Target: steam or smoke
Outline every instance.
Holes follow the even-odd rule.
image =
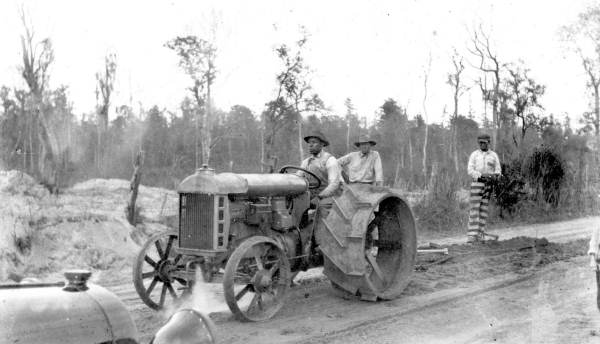
[[[223,285],[220,283],[204,283],[201,276],[197,276],[196,281],[198,281],[194,286],[192,296],[187,303],[187,308],[192,308],[197,310],[206,314],[217,312],[228,312],[229,310],[224,297]]]
[[[167,318],[171,316],[180,309],[190,308],[206,314],[217,312],[228,312],[228,307],[224,299],[223,287],[221,283],[205,283],[200,272],[198,272],[196,278],[197,284],[196,282],[193,288],[192,295],[181,303],[167,307],[165,314]]]
[[[198,273],[196,277],[196,282],[193,288],[192,295],[182,303],[166,311],[166,316],[170,316],[178,310],[188,308],[194,309],[205,314],[217,313],[231,313],[225,299],[223,285],[221,282],[215,283],[205,283],[200,273]],[[253,297],[253,293],[247,293],[237,304],[242,308],[248,306]],[[243,288],[243,285],[236,285],[235,290],[237,292]]]

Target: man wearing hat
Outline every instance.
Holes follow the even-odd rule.
[[[489,149],[490,141],[490,136],[487,134],[480,134],[478,138],[479,149],[473,152],[469,158],[467,171],[472,180],[470,191],[470,206],[468,226],[468,237],[467,242],[472,243],[480,242],[484,241],[488,238],[495,240],[497,236],[485,233],[486,222],[488,215],[488,205],[491,194],[492,181],[500,176],[501,172],[501,165],[497,154]]]
[[[341,176],[339,166],[334,156],[327,152],[323,151],[323,147],[330,145],[328,141],[320,131],[316,131],[303,138],[308,145],[309,157],[302,161],[301,167],[313,173],[321,179],[321,186],[317,189],[313,191],[312,197],[316,196],[321,199],[332,196],[339,188]],[[298,175],[304,175],[303,171],[299,171]]]
[[[372,147],[376,145],[376,142],[365,135],[361,135],[354,144],[359,150],[348,154],[338,159],[339,164],[347,173],[349,183],[359,183],[383,186],[383,178],[382,163],[378,152],[371,149]]]

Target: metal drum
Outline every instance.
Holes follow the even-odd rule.
[[[105,343],[133,344],[138,342],[138,333],[134,322],[121,301],[113,294],[104,288],[87,282],[92,273],[79,270],[64,273],[68,283],[40,284],[16,284],[0,286],[0,343],[41,344],[62,343],[60,344]]]

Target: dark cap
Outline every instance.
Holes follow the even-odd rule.
[[[477,139],[478,141],[482,140],[485,140],[489,142],[491,141],[491,138],[489,134],[481,134],[479,135],[478,135]]]
[[[323,144],[324,147],[328,146],[329,144],[328,140],[325,137],[320,131],[317,130],[310,133],[310,134],[304,137],[304,141],[307,142],[311,138],[316,138],[320,140]]]

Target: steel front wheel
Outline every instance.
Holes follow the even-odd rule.
[[[275,240],[262,236],[255,236],[244,241],[233,253],[228,260],[223,279],[224,292],[226,301],[233,314],[239,319],[245,321],[263,321],[272,317],[283,305],[290,285],[291,275],[289,262],[283,249]]]
[[[182,256],[176,253],[173,248],[177,245],[178,234],[172,230],[171,232],[157,234],[149,239],[142,248],[137,257],[133,269],[133,280],[136,291],[144,303],[152,309],[159,310],[163,308],[167,301],[173,302],[179,298],[188,291],[188,282],[181,278],[172,275],[175,270],[181,270],[185,268],[181,263]]]

